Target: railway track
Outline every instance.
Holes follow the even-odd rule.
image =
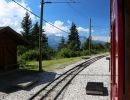
[[[72,68],[61,75],[48,84],[40,90],[29,99],[30,100],[55,100],[59,99],[60,100],[60,95],[63,91],[70,83],[76,76],[78,74],[87,67],[91,64],[100,59],[105,56],[103,54],[102,56],[98,56],[90,59],[85,62],[78,65]]]

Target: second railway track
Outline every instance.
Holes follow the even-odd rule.
[[[41,89],[28,100],[55,100],[59,99],[60,100],[60,95],[63,91],[70,83],[76,76],[78,74],[87,67],[91,64],[100,59],[105,56],[103,54],[102,56],[98,56],[90,59],[85,62],[82,63],[72,68],[61,75],[55,79],[51,82],[46,85],[46,86]]]

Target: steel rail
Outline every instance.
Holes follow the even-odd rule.
[[[103,57],[105,56],[103,54],[102,56],[98,56],[94,58],[92,58],[74,67],[70,69],[64,73],[62,74],[51,82],[49,83],[39,91],[30,98],[29,100],[33,100],[37,97],[42,97],[39,99],[42,100],[48,96],[57,86],[69,76],[73,74],[71,73],[74,73],[75,71],[75,73],[72,77],[65,85],[65,86],[62,87],[62,88],[57,94],[54,99],[55,100],[56,100],[61,93],[61,91],[63,91],[67,85],[71,82],[76,75],[87,67],[94,62]],[[40,93],[44,92],[44,90],[45,90],[50,86],[53,84],[55,85],[51,87],[53,88],[49,89],[45,94],[44,93],[43,96],[41,96],[43,94]],[[42,94],[40,96],[39,95],[40,94]],[[58,79],[58,83],[57,81]],[[63,79],[60,79],[61,78]],[[57,83],[54,83],[55,82]]]

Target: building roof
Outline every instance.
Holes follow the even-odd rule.
[[[18,33],[14,30],[8,26],[6,27],[0,27],[0,36],[2,34],[6,34],[7,35],[15,41],[17,41],[15,42],[19,45],[29,45],[30,44],[29,41],[28,41],[24,38]]]

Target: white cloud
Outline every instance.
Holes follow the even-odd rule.
[[[18,32],[22,31],[21,30],[21,22],[24,16],[25,16],[25,12],[27,12],[22,8],[12,1],[8,2],[5,0],[0,0],[0,11],[1,9],[0,14],[0,27],[7,26],[9,26]],[[31,10],[25,2],[24,0],[19,1],[21,2],[17,2],[19,3],[23,6],[30,10]],[[30,13],[30,16],[33,21],[37,19],[32,15]]]
[[[70,25],[73,23],[69,20],[67,20],[67,23]]]
[[[47,23],[45,23],[44,27],[43,25],[43,29],[44,29],[46,34],[49,35],[51,35],[62,36],[64,32],[63,32],[60,30]],[[69,31],[69,27],[64,25],[64,23],[62,21],[58,20],[54,22],[55,23],[48,22],[59,28],[67,32]]]
[[[45,25],[43,27],[44,31],[45,29],[45,34],[50,35],[63,36],[64,33],[66,33],[58,29],[47,23],[45,23]],[[61,20],[56,20],[54,23],[48,22],[59,28],[67,32],[71,31],[69,30],[71,26],[71,21],[69,20],[67,21],[68,25],[64,25],[64,22],[60,21]],[[84,33],[84,32],[88,33],[89,32],[89,28],[79,27],[77,28],[79,33]],[[91,31],[94,32],[94,30]]]
[[[77,30],[78,28],[78,32],[87,32],[88,33],[89,32],[89,28],[78,27]]]
[[[82,32],[80,33],[84,32],[89,33],[89,28],[77,27],[79,28],[77,28],[79,33]],[[91,31],[94,32],[93,28]]]
[[[110,37],[106,36],[92,36],[92,40],[98,40],[108,42],[110,42]]]

